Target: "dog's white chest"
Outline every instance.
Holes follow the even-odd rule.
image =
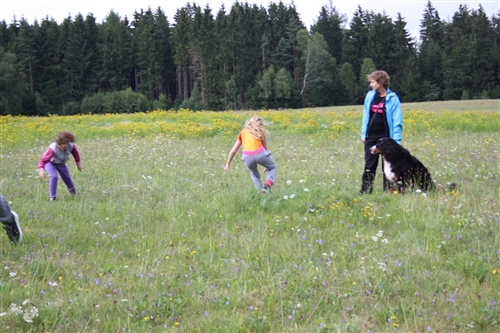
[[[384,164],[383,171],[386,178],[387,179],[390,181],[396,181],[397,177],[392,170],[392,167],[390,163],[384,158],[383,157]]]

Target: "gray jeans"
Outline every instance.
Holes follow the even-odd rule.
[[[241,159],[250,172],[251,177],[255,187],[259,192],[263,187],[260,174],[257,167],[259,165],[263,166],[267,170],[266,177],[266,182],[271,184],[271,185],[275,182],[275,178],[277,166],[271,157],[271,152],[267,150],[263,150],[263,151],[257,154],[253,155],[249,155],[243,154]]]

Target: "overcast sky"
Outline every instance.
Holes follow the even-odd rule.
[[[0,19],[10,23],[14,16],[19,20],[23,15],[31,25],[35,19],[39,21],[47,16],[54,18],[59,24],[69,13],[73,17],[79,13],[85,16],[92,12],[98,23],[102,22],[111,9],[118,13],[122,18],[127,16],[131,21],[134,11],[150,7],[154,9],[161,7],[166,14],[170,23],[174,23],[173,16],[178,9],[193,1],[175,0],[165,0],[159,1],[151,0],[22,0],[0,0]],[[427,0],[394,0],[390,1],[368,0],[334,0],[333,4],[341,14],[345,14],[349,20],[359,4],[363,10],[372,10],[376,13],[386,12],[394,21],[399,11],[407,23],[407,29],[414,37],[418,37],[419,27]],[[470,9],[478,9],[480,3],[490,19],[493,14],[499,16],[500,0],[466,1],[457,1],[441,0],[431,2],[438,12],[441,19],[451,21],[452,16],[457,12],[460,4],[465,4]],[[309,28],[315,21],[322,6],[328,4],[330,0],[281,0],[286,6],[293,2],[304,24]],[[203,7],[208,4],[215,16],[223,3],[228,14],[232,4],[237,0],[202,0],[194,2]],[[250,0],[238,2],[260,5],[268,9],[269,3],[278,1],[257,1]]]

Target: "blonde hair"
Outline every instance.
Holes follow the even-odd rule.
[[[265,124],[262,118],[258,116],[254,116],[246,122],[245,127],[255,139],[259,139],[261,140],[266,138],[266,137],[269,133],[265,130],[264,126]]]
[[[61,144],[72,142],[72,143],[76,141],[76,138],[74,134],[68,131],[62,131],[58,133],[56,137],[56,143]]]

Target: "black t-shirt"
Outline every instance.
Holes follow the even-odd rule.
[[[388,127],[387,123],[386,114],[385,101],[386,97],[380,97],[378,93],[377,93],[371,105],[369,122],[368,135],[388,135]]]

